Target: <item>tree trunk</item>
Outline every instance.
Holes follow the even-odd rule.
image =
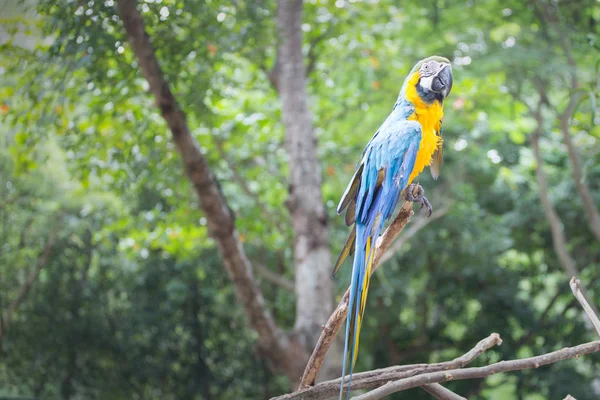
[[[303,0],[279,0],[277,13],[280,44],[278,51],[278,88],[281,100],[283,122],[286,133],[286,144],[289,157],[290,178],[289,197],[286,202],[292,217],[294,236],[294,245],[296,308],[295,333],[309,355],[317,341],[322,329],[333,309],[333,284],[330,278],[331,256],[328,246],[327,214],[323,203],[321,191],[321,172],[317,156],[316,140],[312,124],[308,103],[306,69],[302,52],[303,36],[301,26],[302,22]],[[324,372],[329,377],[340,372]]]
[[[193,186],[208,222],[209,233],[215,240],[225,268],[233,284],[239,302],[243,306],[251,327],[258,333],[258,343],[261,353],[269,362],[275,372],[284,374],[293,382],[300,379],[304,366],[305,351],[302,344],[287,335],[277,326],[265,304],[264,297],[254,277],[251,263],[246,255],[236,230],[234,217],[215,177],[197,141],[190,131],[185,114],[177,102],[164,76],[149,37],[146,33],[142,17],[138,9],[136,0],[119,0],[118,6],[128,40],[136,56],[141,71],[147,82],[158,107],[172,134],[173,140],[182,158],[187,176]]]

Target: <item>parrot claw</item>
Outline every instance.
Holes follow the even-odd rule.
[[[430,217],[432,213],[432,206],[428,199],[424,195],[424,189],[418,184],[410,184],[406,189],[405,200],[408,201],[419,204],[421,209],[424,207],[426,207],[428,213],[428,217]]]

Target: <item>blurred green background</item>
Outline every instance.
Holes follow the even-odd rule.
[[[392,365],[453,359],[494,331],[505,341],[472,365],[538,354],[595,339],[569,289],[565,261],[576,268],[592,302],[600,304],[600,234],[594,234],[594,216],[600,201],[600,4],[595,0],[556,1],[442,0],[414,1],[309,0],[303,5],[304,52],[309,69],[307,85],[322,175],[323,198],[329,217],[329,245],[334,257],[341,248],[348,230],[334,209],[368,140],[391,109],[406,74],[418,59],[437,53],[453,61],[455,85],[445,107],[444,132],[445,159],[440,180],[433,181],[426,170],[419,180],[440,216],[411,236],[373,276],[356,371]],[[256,347],[257,338],[237,300],[170,135],[140,73],[113,0],[26,1],[6,0],[0,3],[0,326],[0,396],[47,399],[264,399],[290,391],[290,382]],[[237,229],[249,258],[263,269],[254,273],[278,326],[292,330],[295,312],[293,232],[285,202],[289,170],[278,94],[265,74],[274,64],[278,41],[275,0],[145,0],[139,6],[163,70],[235,214]],[[562,399],[569,393],[579,400],[600,398],[600,357],[592,355],[542,368],[447,384],[449,388],[470,399]],[[348,285],[350,266],[344,268],[335,282],[337,300]],[[431,395],[415,388],[393,398],[426,399]],[[537,183],[540,177],[547,181],[547,191]],[[590,194],[587,208],[581,193]],[[533,150],[539,143],[540,160]]]

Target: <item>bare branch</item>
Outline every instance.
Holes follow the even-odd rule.
[[[432,384],[427,384],[422,386],[423,389],[434,396],[437,400],[468,400],[464,397],[456,394],[448,389],[437,383]]]
[[[452,380],[460,380],[481,378],[500,373],[505,372],[539,368],[541,366],[572,358],[578,358],[582,355],[599,352],[600,350],[600,341],[592,342],[573,347],[569,347],[553,352],[538,356],[495,363],[484,367],[479,367],[463,368],[424,374],[398,380],[394,382],[389,382],[382,386],[366,394],[353,397],[353,400],[377,400],[396,392],[402,391],[427,384],[445,382]]]
[[[574,295],[579,302],[582,306],[585,312],[599,335],[600,335],[600,321],[597,315],[589,304],[581,290],[581,284],[580,280],[575,277],[572,277],[569,284],[572,291]]]
[[[461,356],[449,362],[433,364],[419,364],[389,367],[355,374],[350,390],[365,389],[375,389],[370,392],[354,397],[355,400],[378,400],[393,393],[417,387],[421,387],[438,398],[445,399],[461,399],[462,397],[439,385],[429,386],[452,380],[460,380],[481,378],[504,372],[535,368],[571,358],[578,358],[583,355],[593,353],[600,352],[600,340],[573,347],[566,348],[542,355],[526,358],[499,362],[482,367],[464,368],[482,353],[491,348],[502,343],[499,335],[495,333],[479,342],[473,349]],[[319,400],[329,398],[339,393],[340,378],[309,387],[302,388],[293,393],[274,398],[271,400]],[[573,278],[570,283],[573,292],[600,333],[600,323],[596,314],[592,311],[580,290],[581,283]],[[331,319],[343,321],[346,304],[344,298]],[[323,337],[327,340],[331,340],[331,331],[325,326]],[[383,247],[384,240],[379,240],[378,245]]]
[[[482,340],[468,352],[461,356],[451,361],[432,364],[418,364],[399,366],[395,366],[354,374],[351,386],[351,390],[362,389],[369,389],[379,387],[387,382],[430,372],[441,371],[463,367],[469,364],[484,352],[495,346],[499,345],[503,342],[497,333],[493,333],[488,337]],[[274,398],[271,400],[316,400],[325,399],[339,394],[340,384],[341,377],[333,380],[317,384],[315,386],[299,390],[293,393]]]
[[[300,389],[314,385],[316,378],[328,351],[337,333],[340,329],[347,316],[347,312],[349,293],[349,288],[325,325],[311,356],[307,364],[300,382]],[[385,252],[390,246],[395,238],[403,229],[409,221],[412,213],[412,202],[405,202],[396,218],[377,241],[374,257],[372,272],[376,269]]]
[[[173,139],[184,163],[185,171],[197,194],[200,205],[206,216],[210,234],[215,240],[224,264],[240,302],[243,306],[251,326],[258,334],[258,344],[262,351],[279,371],[283,371],[291,379],[296,379],[298,366],[301,362],[302,351],[296,342],[291,340],[278,328],[266,307],[263,295],[257,284],[252,271],[252,266],[245,253],[235,228],[234,217],[202,152],[199,144],[190,131],[185,114],[177,102],[165,78],[145,28],[136,0],[119,0],[118,7],[128,39],[138,61],[140,70],[147,81],[156,103],[172,134]]]

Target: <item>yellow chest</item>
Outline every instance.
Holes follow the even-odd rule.
[[[408,83],[406,97],[415,107],[415,112],[407,119],[416,121],[420,123],[422,127],[422,137],[412,173],[409,179],[409,184],[422,172],[425,167],[431,164],[433,154],[438,147],[442,145],[442,138],[439,134],[441,127],[441,121],[443,117],[443,105],[437,101],[430,104],[423,102],[416,89],[416,85],[419,79],[419,75],[417,71]]]

